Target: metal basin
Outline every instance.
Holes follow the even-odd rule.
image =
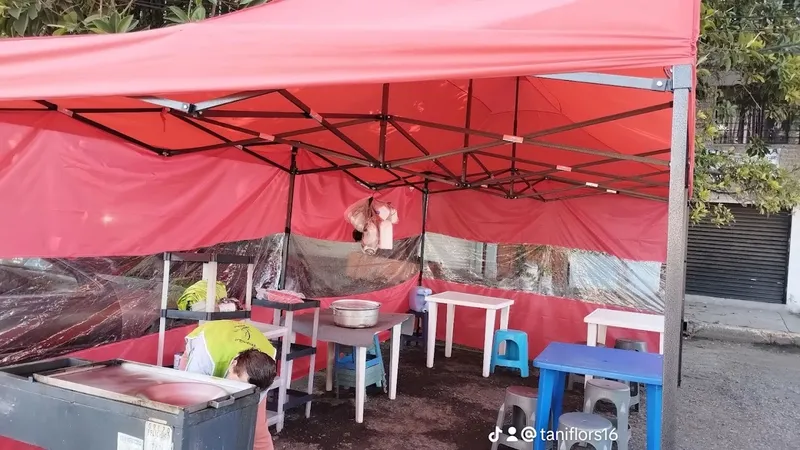
[[[154,384],[138,391],[136,395],[152,401],[183,407],[194,405],[228,397],[229,395],[225,390],[217,386],[204,383],[186,382],[176,382],[176,383]]]
[[[346,328],[367,328],[375,326],[378,321],[380,303],[372,301],[362,300],[339,300],[331,303],[335,325]]]

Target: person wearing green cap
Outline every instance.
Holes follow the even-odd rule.
[[[276,357],[277,351],[267,338],[255,327],[245,322],[226,320],[205,322],[187,335],[185,349],[180,361],[179,369],[195,373],[242,381],[256,386],[262,392],[256,424],[254,450],[272,450],[273,446],[271,437],[268,430],[266,416],[266,397],[267,391],[274,381],[277,371]]]

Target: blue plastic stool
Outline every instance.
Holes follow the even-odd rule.
[[[493,374],[497,366],[519,369],[523,378],[528,377],[529,373],[528,346],[528,338],[525,332],[517,330],[497,330],[494,337],[493,348],[491,359],[491,366],[490,370]],[[506,342],[506,350],[504,356],[499,353],[500,343]]]
[[[385,369],[380,348],[380,342],[376,333],[373,340],[373,348],[368,349],[365,371],[365,386],[375,385],[382,388],[386,391],[387,387]],[[334,367],[335,381],[337,397],[340,386],[355,388],[355,356],[353,352],[340,356],[343,345],[335,344],[334,348],[335,354]]]

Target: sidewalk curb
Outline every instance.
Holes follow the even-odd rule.
[[[735,342],[744,343],[785,345],[796,346],[800,347],[800,333],[795,333],[779,331],[759,329],[696,321],[687,320],[687,328],[686,332],[689,337],[696,337],[700,338]]]

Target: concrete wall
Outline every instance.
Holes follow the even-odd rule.
[[[800,145],[788,144],[783,144],[779,145],[775,144],[769,146],[775,151],[777,161],[780,166],[791,170],[796,169],[800,169]],[[728,149],[733,148],[738,153],[744,153],[746,149],[746,145],[742,144],[715,144],[714,147],[721,149]]]
[[[800,145],[784,145],[776,148],[779,154],[778,159],[781,166],[791,170],[796,169],[800,169]]]
[[[792,218],[792,225],[791,236],[787,288],[787,307],[792,313],[800,314],[800,208],[795,208]]]

